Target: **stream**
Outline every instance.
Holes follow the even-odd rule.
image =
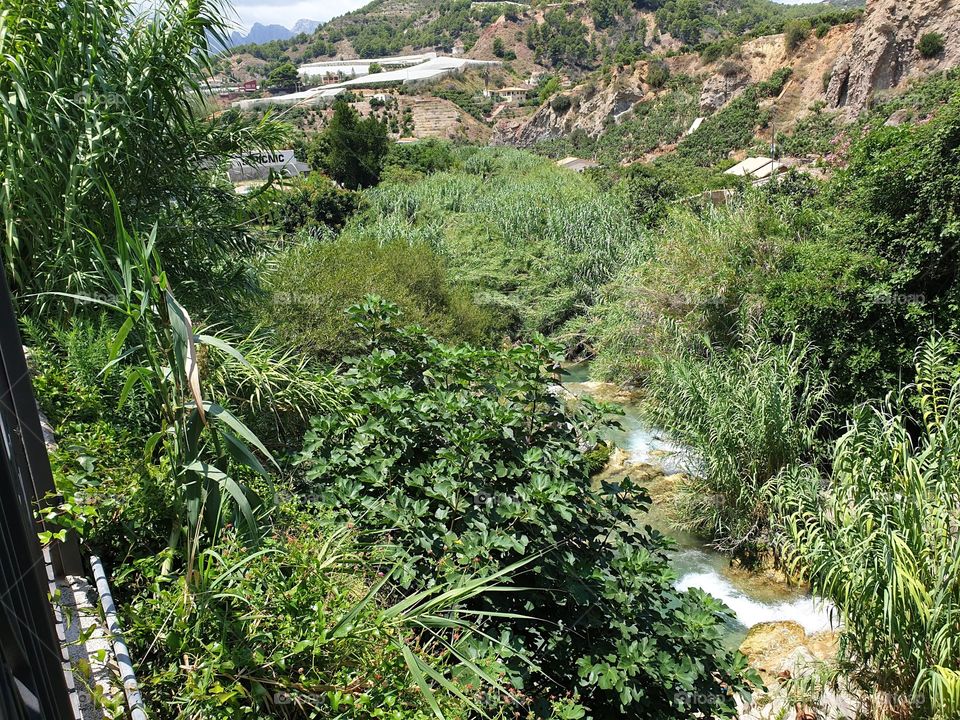
[[[752,573],[731,567],[729,558],[714,550],[702,539],[674,528],[666,516],[665,508],[653,504],[643,521],[673,540],[676,546],[670,553],[673,566],[678,575],[677,588],[682,589],[699,588],[725,603],[737,618],[730,626],[728,641],[731,646],[738,646],[750,628],[762,622],[792,621],[798,623],[809,634],[831,629],[830,607],[802,590],[777,581],[764,574]],[[683,458],[679,448],[671,444],[663,434],[644,424],[636,403],[618,403],[625,413],[620,419],[621,429],[610,430],[608,440],[629,454],[631,462],[660,466],[667,476],[683,471]],[[564,387],[575,395],[589,394],[597,388],[590,381],[588,364],[582,363],[566,368]]]

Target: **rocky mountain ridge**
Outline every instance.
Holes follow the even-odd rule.
[[[848,38],[845,46],[833,69],[826,93],[828,107],[843,108],[854,115],[864,109],[876,92],[895,88],[906,80],[935,70],[960,65],[960,0],[869,0],[862,20]],[[918,48],[919,40],[926,34],[936,34],[943,40],[943,50],[933,56],[925,58]]]
[[[898,90],[914,78],[960,66],[960,0],[870,0],[862,20],[832,27],[820,37],[813,32],[791,50],[783,33],[747,40],[732,55],[708,63],[697,53],[674,54],[661,60],[639,62],[625,68],[615,68],[603,83],[590,79],[564,93],[566,100],[544,104],[528,119],[498,124],[493,142],[526,147],[581,131],[594,138],[629,117],[634,106],[654,100],[666,91],[652,86],[648,81],[651,63],[662,63],[671,76],[685,75],[698,81],[700,116],[708,117],[738,97],[748,86],[768,81],[778,72],[790,67],[790,79],[778,96],[763,102],[777,128],[788,129],[818,106],[841,111],[848,120],[862,112],[877,93]],[[945,47],[935,57],[923,58],[918,49],[919,39],[929,32],[941,36]],[[623,158],[627,162],[640,158]]]

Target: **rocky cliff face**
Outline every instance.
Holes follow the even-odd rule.
[[[850,39],[850,45],[835,64],[827,92],[827,104],[834,108],[845,108],[852,114],[863,111],[873,93],[893,88],[910,77],[957,65],[960,61],[960,0],[868,0],[864,17]],[[923,34],[932,32],[941,33],[945,42],[945,49],[938,57],[923,59],[916,46]]]
[[[639,63],[633,72],[618,72],[606,86],[598,87],[592,83],[578,87],[561,95],[569,101],[546,103],[527,121],[518,128],[507,124],[499,127],[494,142],[527,147],[544,140],[561,137],[575,130],[581,130],[592,136],[598,136],[607,125],[628,111],[637,103],[654,97],[653,91],[643,82],[646,75],[646,63]]]

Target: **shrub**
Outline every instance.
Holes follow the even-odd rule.
[[[274,329],[279,340],[287,346],[298,348],[316,357],[332,360],[357,349],[358,331],[344,312],[347,307],[373,292],[401,306],[412,321],[423,324],[440,337],[485,342],[496,323],[490,314],[476,307],[467,293],[450,287],[443,261],[427,246],[397,241],[379,242],[368,240],[343,239],[335,241],[313,241],[290,249],[277,258],[275,267],[265,280],[269,293],[268,302],[260,311],[263,321]]]
[[[762,97],[778,97],[783,90],[792,76],[793,72],[793,68],[789,67],[783,67],[774,72],[767,80],[756,84],[755,91]]]
[[[811,29],[809,21],[805,20],[789,20],[784,27],[784,42],[788,51],[792,52],[799,48],[808,37]]]
[[[668,66],[662,62],[649,62],[645,80],[650,87],[657,89],[664,87],[670,79],[670,74]]]
[[[861,408],[846,433],[835,446],[830,481],[823,484],[812,469],[796,481],[784,509],[795,511],[784,524],[786,552],[792,568],[807,575],[814,593],[830,599],[838,608],[841,624],[841,649],[845,656],[867,669],[863,682],[868,689],[888,692],[900,699],[901,709],[926,707],[934,717],[956,717],[960,685],[956,671],[960,658],[953,622],[960,610],[960,567],[956,550],[956,510],[960,495],[960,477],[956,462],[960,432],[960,385],[958,381],[956,341],[934,337],[917,351],[916,383],[883,403]]]
[[[293,181],[290,188],[283,196],[274,212],[281,228],[285,233],[292,233],[299,228],[321,226],[335,230],[340,229],[359,206],[359,197],[357,193],[339,188],[328,178],[318,173],[313,173],[306,178]]]
[[[551,109],[556,113],[561,114],[567,112],[572,106],[572,101],[569,95],[558,95],[551,100],[550,105]]]
[[[700,592],[676,592],[660,541],[631,518],[630,510],[645,509],[647,498],[628,483],[592,492],[585,449],[598,445],[598,411],[589,400],[571,407],[549,389],[555,367],[547,348],[525,343],[504,351],[442,345],[416,331],[396,328],[396,308],[368,301],[365,311],[355,307],[354,321],[366,329],[367,350],[349,361],[343,380],[352,397],[348,407],[317,418],[304,446],[305,487],[326,505],[376,537],[387,531],[396,544],[402,581],[413,589],[504,569],[527,557],[531,570],[510,573],[523,590],[491,594],[475,609],[493,613],[483,631],[513,650],[502,658],[541,714],[548,714],[549,696],[570,697],[593,717],[685,718],[704,710],[717,718],[734,714],[733,694],[745,690],[742,659],[722,650],[719,605]]]
[[[466,718],[469,704],[477,702],[486,671],[471,661],[472,669],[458,662],[469,635],[464,612],[449,612],[459,597],[441,587],[397,606],[381,576],[390,574],[391,566],[357,546],[349,532],[287,506],[277,533],[252,554],[229,534],[215,552],[210,550],[199,557],[196,592],[186,592],[181,580],[143,588],[123,607],[124,627],[138,662],[138,677],[152,716],[170,720],[183,717],[228,720],[246,715],[272,719],[315,718],[365,718],[389,708],[390,716],[424,720],[435,718],[434,703],[449,718]],[[140,568],[148,579],[156,569],[143,561]],[[452,683],[451,669],[456,666],[457,686]]]
[[[778,142],[784,154],[800,156],[814,154],[824,155],[831,151],[834,145],[834,140],[840,130],[836,115],[832,113],[823,112],[821,108],[807,115],[799,120],[790,135],[778,137]]]
[[[418,173],[429,174],[453,169],[457,162],[450,143],[435,139],[426,139],[416,143],[406,144],[394,144],[391,148],[386,161],[386,168],[399,168]]]
[[[619,188],[620,192],[624,194],[631,206],[632,212],[637,221],[647,227],[653,226],[665,215],[668,203],[680,194],[680,188],[670,173],[662,173],[654,166],[637,164],[630,167]]]
[[[921,56],[928,59],[938,56],[943,52],[945,45],[945,40],[942,34],[933,32],[922,35],[917,44],[917,48]]]

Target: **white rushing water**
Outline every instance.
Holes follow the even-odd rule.
[[[720,600],[730,608],[736,616],[738,623],[748,629],[760,623],[769,622],[792,621],[801,625],[808,634],[832,629],[830,608],[828,604],[807,595],[802,595],[781,601],[761,600],[738,588],[709,565],[709,561],[704,561],[705,570],[685,573],[677,582],[678,589],[683,590],[698,588]],[[699,551],[687,551],[680,554],[696,553]]]
[[[682,547],[672,556],[679,575],[677,587],[682,590],[697,588],[720,600],[729,607],[742,627],[748,629],[760,623],[788,621],[798,622],[808,634],[832,629],[831,607],[826,603],[807,594],[796,592],[786,587],[777,587],[772,583],[745,582],[743,578],[723,573],[730,568],[727,558],[704,546],[691,546],[689,538],[676,538]],[[634,462],[659,465],[668,475],[684,471],[685,453],[660,433],[640,425],[628,430],[626,448]]]

